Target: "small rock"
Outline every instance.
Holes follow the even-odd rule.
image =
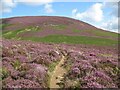
[[[97,56],[95,54],[91,53],[90,56]]]

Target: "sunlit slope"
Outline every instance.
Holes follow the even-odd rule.
[[[70,18],[65,17],[47,16],[36,16],[32,17],[32,16],[30,17],[18,17],[3,19],[2,23],[0,26],[1,27],[3,28],[3,34],[2,34],[4,38],[9,39],[10,39],[29,40],[43,42],[60,43],[81,44],[85,44],[102,45],[115,45],[117,44],[118,34],[111,32],[105,31],[97,28],[91,25],[81,21]]]

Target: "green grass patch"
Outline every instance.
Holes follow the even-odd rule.
[[[55,69],[56,65],[60,62],[58,61],[54,61],[56,62],[52,62],[48,67],[48,70],[51,72]]]
[[[3,29],[8,26],[11,26],[13,24],[0,24],[0,29]]]
[[[100,56],[107,57],[113,57],[113,55],[111,54],[99,54]]]
[[[13,31],[9,31],[3,32],[3,37],[7,39],[14,39],[12,38],[17,39],[18,36],[17,35],[18,33],[22,31],[23,30],[17,30]]]
[[[31,26],[25,29],[23,30],[26,31],[40,31],[42,29],[38,26]]]
[[[95,31],[91,32],[98,36],[111,36],[117,38],[118,36],[118,34],[117,33],[109,32],[101,31],[97,30],[93,30]]]
[[[2,29],[2,24],[0,24],[0,29]]]
[[[66,29],[66,26],[64,25],[56,25],[51,27],[55,28],[54,29],[58,30],[62,30]]]
[[[48,73],[47,71],[48,74],[46,78],[47,83],[46,81],[46,83],[49,88],[50,84],[50,79],[53,72],[56,66],[59,62],[60,61],[54,61],[56,62],[52,62],[48,67]]]
[[[78,33],[82,31],[78,29],[74,29],[73,32]]]
[[[18,70],[21,66],[21,62],[18,60],[15,61],[10,64],[14,67],[14,69]]]
[[[0,78],[1,79],[3,80],[4,79],[8,77],[9,76],[9,72],[7,68],[3,67],[1,68],[0,69],[0,73],[2,74]]]
[[[112,57],[117,59],[119,57],[111,54],[98,54],[99,56],[108,57]]]
[[[50,36],[42,37],[36,37],[22,38],[24,40],[30,40],[40,42],[55,43],[61,43],[76,44],[84,44],[97,45],[101,46],[101,45],[105,46],[103,45],[108,46],[113,46],[117,44],[118,44],[118,42],[114,40],[101,38],[92,37],[82,36],[72,36],[58,35],[48,35]]]
[[[36,32],[41,30],[41,28],[36,26],[37,27],[30,26],[32,27],[30,27],[23,29],[10,31],[3,31],[3,33],[2,33],[4,38],[9,39],[19,39],[21,38],[17,36],[23,33],[30,32],[34,32],[32,31]]]

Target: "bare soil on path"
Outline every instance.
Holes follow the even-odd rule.
[[[66,73],[65,67],[64,69],[62,66],[64,64],[65,58],[63,55],[62,58],[58,65],[57,64],[52,74],[50,81],[50,88],[60,88],[58,84],[57,83],[61,82],[61,80],[63,77],[64,73]]]

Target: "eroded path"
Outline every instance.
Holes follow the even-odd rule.
[[[52,74],[50,81],[50,88],[60,88],[58,84],[56,83],[59,83],[63,77],[61,77],[65,74],[63,73],[66,73],[65,67],[64,69],[62,66],[63,65],[65,60],[65,56],[62,56],[62,58],[58,65],[56,66]]]

